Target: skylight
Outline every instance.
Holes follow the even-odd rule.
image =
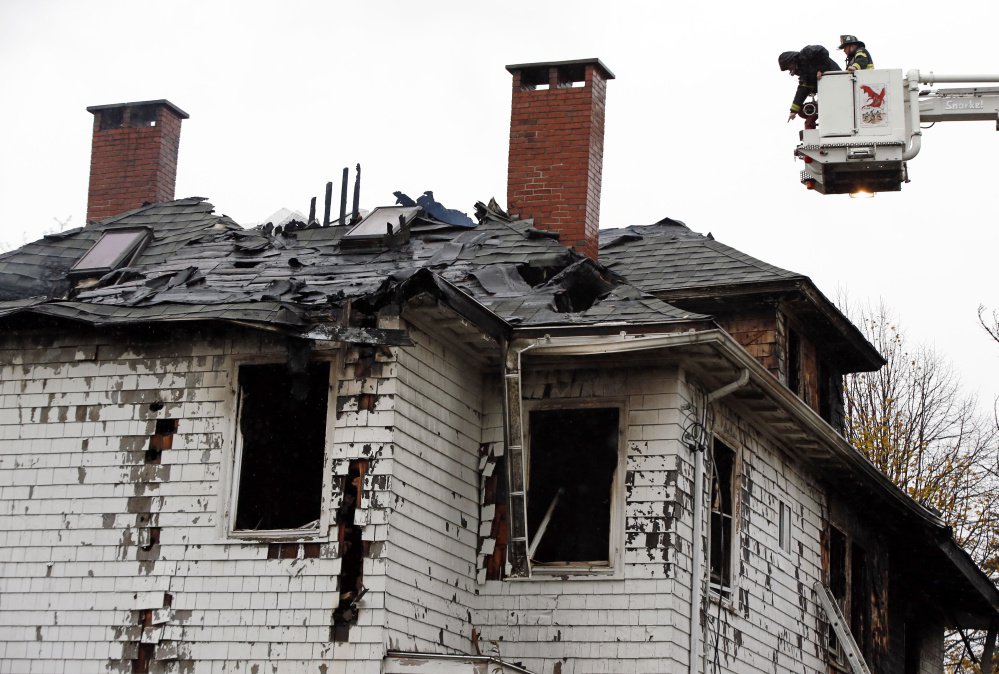
[[[74,274],[103,274],[118,268],[127,262],[140,248],[147,240],[149,236],[149,229],[120,229],[105,231],[100,238],[88,251],[69,271]]]
[[[378,238],[399,232],[401,221],[408,225],[419,212],[419,207],[394,206],[392,207],[377,207],[363,220],[346,233],[344,237],[358,238],[363,237]]]

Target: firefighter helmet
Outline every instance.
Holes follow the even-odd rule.
[[[840,40],[841,44],[839,45],[838,49],[842,50],[849,45],[857,45],[861,48],[864,48],[865,46],[864,42],[860,41],[856,36],[852,35],[841,35]]]
[[[778,58],[778,62],[781,71],[787,71],[797,66],[799,52],[795,51],[788,51],[780,54]]]

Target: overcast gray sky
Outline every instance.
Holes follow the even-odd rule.
[[[797,181],[801,164],[792,158],[799,126],[785,122],[795,82],[776,67],[778,52],[824,43],[838,61],[837,36],[848,31],[865,40],[878,66],[949,73],[999,73],[999,3],[984,0],[923,4],[884,1],[840,10],[828,3],[451,1],[283,2],[1,0],[0,10],[0,251],[34,239],[69,219],[69,227],[84,224],[92,118],[86,106],[165,97],[190,114],[181,136],[177,197],[203,196],[237,221],[254,223],[283,206],[303,210],[346,165],[363,164],[362,208],[391,204],[396,188],[415,196],[430,188],[444,205],[471,213],[473,202],[494,196],[504,205],[511,81],[505,64],[598,57],[618,76],[609,84],[601,220],[603,227],[647,224],[668,216],[768,262],[808,275],[832,299],[845,290],[854,302],[883,299],[898,312],[911,338],[932,343],[951,357],[969,387],[990,402],[999,392],[999,348],[977,327],[976,308],[980,303],[999,308],[996,278],[999,135],[992,123],[945,123],[926,131],[904,191],[862,200],[810,194]]]

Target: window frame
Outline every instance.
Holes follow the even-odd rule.
[[[625,473],[627,466],[627,443],[628,413],[627,400],[620,398],[565,398],[533,401],[524,401],[523,408],[524,457],[525,477],[525,496],[529,497],[530,490],[531,442],[531,416],[534,411],[547,411],[613,408],[618,410],[618,442],[617,461],[610,488],[609,520],[607,565],[592,565],[579,562],[530,562],[531,576],[513,580],[527,580],[532,577],[549,578],[553,576],[581,576],[585,577],[602,576],[621,576],[623,572],[623,562],[626,508]]]
[[[712,576],[713,570],[709,559],[707,574],[709,599],[731,605],[739,587],[738,558],[736,547],[740,532],[741,486],[743,451],[740,445],[721,434],[716,433],[712,434],[712,446],[711,469],[708,473],[708,498],[707,519],[709,528],[714,515],[713,504],[714,482],[714,443],[719,442],[732,452],[731,479],[730,485],[731,493],[731,518],[728,563],[728,585],[714,582]],[[706,551],[710,554],[712,542],[709,536],[706,542]]]
[[[288,542],[303,541],[330,540],[330,528],[335,522],[335,514],[331,509],[330,494],[334,482],[332,448],[336,418],[335,410],[337,385],[341,362],[341,352],[314,352],[309,360],[309,364],[320,362],[329,364],[328,394],[326,407],[323,454],[323,477],[321,486],[319,522],[316,527],[305,529],[235,529],[239,495],[243,447],[243,437],[240,428],[244,397],[239,381],[240,368],[244,366],[273,365],[287,364],[285,355],[233,357],[229,369],[230,404],[223,483],[226,492],[220,501],[223,505],[220,521],[222,538],[233,541],[247,540]]]
[[[794,530],[793,523],[794,515],[790,500],[787,498],[782,497],[778,499],[778,515],[777,519],[778,531],[778,547],[787,556],[792,555],[793,545],[793,534]]]

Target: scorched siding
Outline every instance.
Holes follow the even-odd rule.
[[[378,670],[383,648],[374,608],[369,609],[368,623],[355,626],[349,644],[330,644],[331,613],[337,603],[338,546],[324,537],[314,558],[269,559],[269,543],[228,539],[222,518],[231,477],[224,468],[231,446],[234,414],[236,357],[286,359],[283,341],[232,333],[179,330],[154,342],[142,336],[76,330],[55,338],[27,332],[8,332],[0,343],[0,632],[3,671],[130,672],[139,649],[148,650],[151,670],[235,671],[273,664],[300,671],[327,660],[329,671],[364,671],[365,660]],[[145,456],[160,419],[176,419],[177,427],[158,464],[149,464]],[[371,584],[378,587],[377,564],[371,563]],[[327,494],[324,502],[336,505],[335,495]]]
[[[818,608],[812,589],[813,582],[822,578],[820,543],[825,511],[823,492],[793,457],[794,447],[777,448],[774,440],[761,434],[758,428],[727,406],[724,397],[714,404],[714,434],[736,451],[736,505],[733,548],[735,564],[731,593],[720,601],[713,591],[706,623],[706,646],[708,662],[718,661],[727,672],[770,672],[774,671],[825,672],[824,649]],[[779,538],[780,501],[787,503],[792,514],[790,552],[782,551]]]
[[[619,543],[624,547],[611,574],[583,575],[564,580],[558,573],[535,572],[534,579],[491,581],[481,584],[474,620],[483,640],[482,651],[493,648],[507,661],[518,661],[535,672],[573,674],[588,672],[677,672],[685,668],[687,618],[682,604],[687,592],[677,586],[677,565],[682,563],[683,551],[677,553],[677,523],[688,506],[678,488],[677,446],[682,435],[679,392],[675,368],[659,367],[606,369],[585,367],[537,369],[525,362],[523,393],[526,410],[532,403],[557,401],[568,407],[590,399],[620,400],[624,417],[625,472],[624,481],[625,505],[614,513],[624,527]],[[487,398],[487,411],[498,415],[502,404],[498,391]]]

